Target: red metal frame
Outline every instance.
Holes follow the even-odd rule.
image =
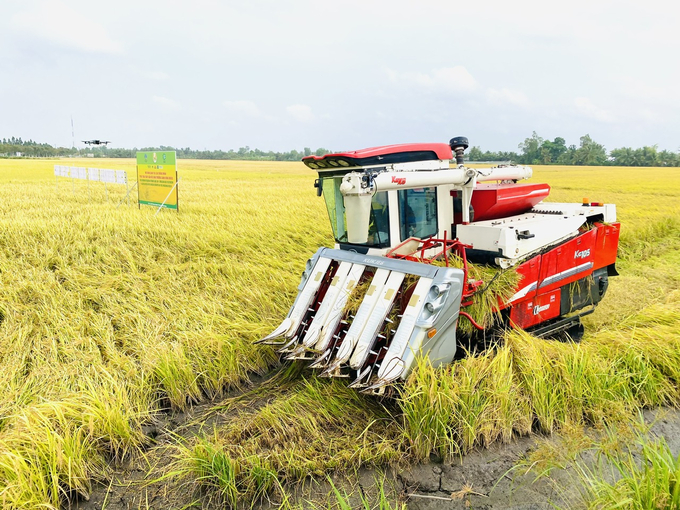
[[[466,253],[465,249],[472,247],[462,243],[456,239],[450,240],[446,236],[442,239],[434,238],[419,240],[420,244],[419,248],[409,255],[400,254],[396,253],[400,247],[417,238],[410,238],[401,243],[391,250],[387,252],[385,256],[389,258],[402,259],[422,263],[431,264],[437,260],[444,260],[445,267],[449,267],[449,253],[453,252],[463,260],[464,284],[461,306],[466,306],[471,303],[469,300],[484,282],[480,280],[468,281],[468,266]],[[437,248],[442,249],[430,258],[425,257],[425,251]]]
[[[399,144],[375,147],[346,152],[327,154],[320,156],[313,155],[307,156],[302,159],[304,163],[320,161],[327,159],[345,158],[348,159],[362,159],[401,153],[418,152],[432,152],[439,160],[449,160],[453,159],[453,153],[451,148],[448,144],[442,143],[412,143],[410,144]]]
[[[466,312],[462,311],[464,310],[459,310],[459,316],[462,316],[469,320],[472,325],[478,330],[480,331],[484,331],[486,329],[485,328],[477,323],[471,316],[471,315]]]

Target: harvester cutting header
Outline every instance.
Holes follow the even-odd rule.
[[[434,366],[451,362],[461,351],[486,345],[510,326],[528,330],[537,336],[553,336],[568,333],[576,338],[582,331],[580,317],[592,312],[607,290],[609,276],[616,275],[615,264],[620,229],[614,204],[588,203],[543,203],[551,188],[547,184],[517,183],[532,177],[532,168],[512,165],[487,168],[467,168],[462,157],[469,144],[465,137],[455,137],[449,143],[405,144],[303,158],[303,162],[320,175],[314,184],[326,204],[336,244],[335,249],[321,248],[307,263],[296,300],[282,324],[261,342],[277,345],[286,359],[306,359],[325,376],[352,377],[352,387],[380,394],[393,382],[405,379],[413,369],[417,354],[427,356]]]

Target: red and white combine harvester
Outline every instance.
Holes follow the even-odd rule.
[[[570,334],[574,339],[582,334],[581,317],[591,312],[607,291],[608,277],[616,274],[615,265],[619,236],[615,205],[596,203],[543,203],[550,190],[547,184],[517,183],[532,176],[532,168],[519,166],[469,168],[463,164],[463,154],[468,145],[467,138],[457,137],[446,143],[396,145],[304,158],[303,162],[320,175],[315,184],[327,207],[336,243],[335,249],[321,248],[307,263],[296,300],[282,324],[260,342],[277,345],[286,359],[307,359],[326,376],[352,377],[352,386],[371,393],[381,393],[394,382],[405,380],[413,369],[418,355],[427,356],[434,366],[450,363],[458,353],[486,345],[508,328],[520,328],[542,337]],[[509,298],[496,301],[493,325],[481,326],[468,312],[492,282],[472,279],[467,273],[472,264],[495,268],[491,275],[516,270],[519,282]],[[355,298],[362,287],[359,304],[350,307],[347,301]],[[454,258],[460,267],[447,267]]]

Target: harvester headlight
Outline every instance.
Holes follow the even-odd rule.
[[[329,160],[329,164],[334,167],[337,167],[338,166],[338,162],[334,160]]]
[[[313,169],[317,169],[318,167],[319,166],[315,163],[308,163],[308,166]]]
[[[436,284],[432,285],[429,292],[429,299],[433,301],[439,298],[449,290],[451,284],[445,283]]]
[[[431,315],[435,311],[433,303],[429,302],[427,302],[428,303],[425,303],[424,307]]]
[[[326,166],[327,166],[325,162],[321,161],[320,161],[316,163],[318,164],[317,165],[321,168],[326,168]]]
[[[350,166],[348,162],[344,160],[339,160],[338,162],[341,166],[346,167]]]

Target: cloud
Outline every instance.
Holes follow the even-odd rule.
[[[487,102],[490,104],[499,106],[508,104],[521,107],[528,107],[530,103],[527,97],[521,92],[504,88],[500,89],[488,88],[486,92]]]
[[[677,85],[673,82],[665,82],[661,81],[658,83],[647,81],[636,76],[626,78],[621,86],[620,91],[627,99],[630,105],[639,105],[643,104],[652,105],[666,110],[670,107],[676,108],[680,107],[680,96],[675,92]]]
[[[171,99],[165,97],[153,95],[152,98],[152,102],[166,110],[179,110],[181,107],[179,103]]]
[[[657,110],[653,110],[649,108],[638,108],[635,113],[637,114],[637,118],[643,121],[650,123],[660,123],[666,121],[666,116],[661,112]]]
[[[159,71],[155,71],[157,72],[151,72],[146,75],[151,79],[159,81],[164,81],[169,79],[169,75],[167,73]]]
[[[607,111],[593,104],[589,98],[583,97],[578,97],[574,99],[574,103],[577,113],[585,117],[602,122],[609,123],[614,122],[614,116]]]
[[[110,37],[103,25],[89,18],[79,11],[72,9],[60,0],[44,0],[31,9],[15,14],[12,19],[12,23],[22,31],[61,46],[88,53],[120,54],[123,50],[121,43]]]
[[[247,100],[239,100],[237,101],[225,101],[223,104],[230,112],[250,117],[258,117],[263,116],[258,106],[254,102]]]
[[[294,104],[286,107],[286,111],[296,120],[303,122],[311,122],[315,119],[315,115],[314,115],[310,106],[301,104]]]
[[[462,66],[449,67],[436,69],[428,73],[397,73],[388,69],[386,71],[389,79],[393,82],[406,82],[428,91],[453,93],[470,92],[476,88],[477,83],[474,77]]]
[[[277,121],[277,118],[261,110],[257,104],[249,100],[238,100],[234,101],[224,101],[222,104],[234,118],[230,121],[239,124],[239,121],[245,119],[251,119],[264,120],[269,122],[273,122]]]

